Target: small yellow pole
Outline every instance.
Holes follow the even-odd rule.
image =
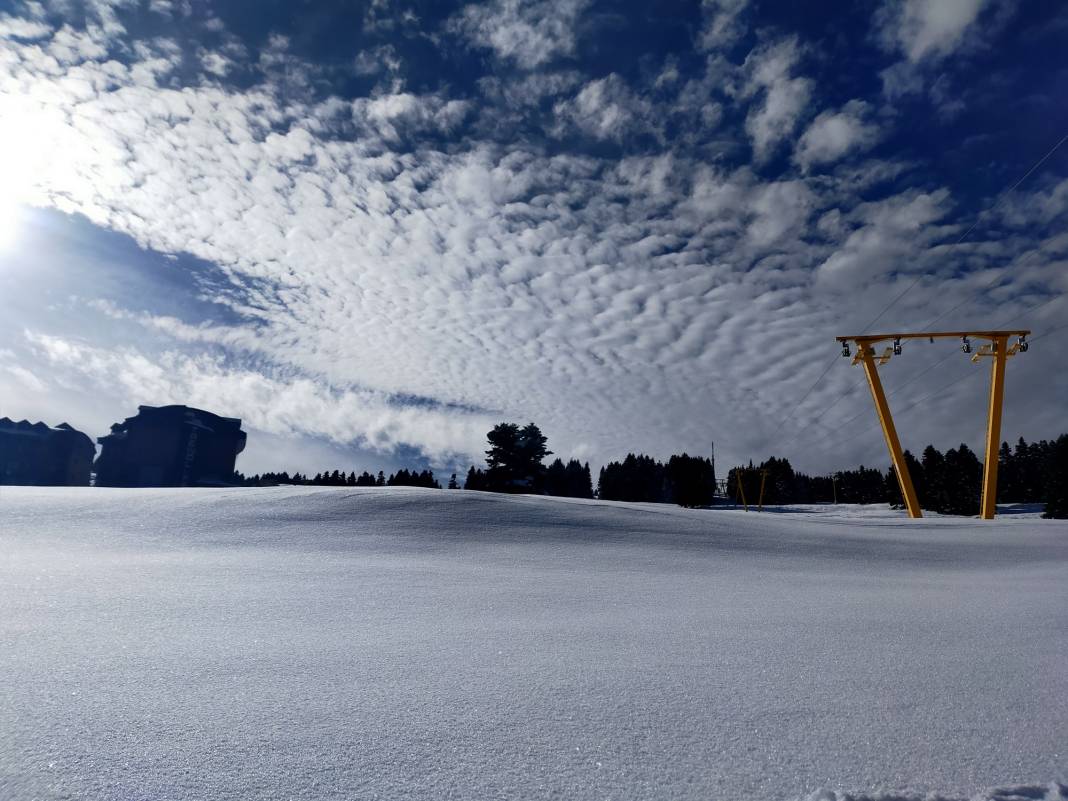
[[[765,484],[768,472],[767,470],[761,470],[761,480],[759,498],[758,507],[758,511],[762,511],[764,492],[765,488]]]
[[[742,483],[743,470],[739,469],[736,473],[738,491],[742,500],[745,511],[748,512],[748,507],[745,496],[743,481]]]
[[[981,519],[994,519],[996,512],[996,505],[998,466],[998,456],[1003,405],[1005,372],[1008,346],[1006,337],[996,337],[992,343],[994,349],[991,372],[991,384],[989,404],[987,441],[981,507]]]
[[[861,355],[863,365],[895,471],[910,518],[921,518],[922,514],[898,438],[874,359],[874,348],[862,342],[857,342],[858,351]]]

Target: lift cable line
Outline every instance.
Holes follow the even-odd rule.
[[[968,370],[945,384],[926,394],[911,401],[903,407],[897,410],[898,416],[909,411],[930,399],[943,394],[956,385],[980,375],[978,371]],[[851,434],[840,439],[835,440],[828,444],[814,442],[813,445],[828,455],[834,455],[838,448],[856,439],[857,434]],[[1053,334],[1068,328],[1068,323],[1029,337],[1029,342],[1033,343]],[[905,383],[910,383],[934,367],[946,361],[956,353],[952,352]],[[840,428],[847,426],[864,415],[866,411],[862,410],[856,414],[838,424]],[[888,399],[899,392],[906,385],[902,384],[886,395]],[[881,430],[878,423],[875,427],[859,433],[874,432]]]
[[[1034,312],[1052,302],[1064,299],[1065,295],[1054,294],[1042,301],[1026,309],[1022,312],[1010,318],[1002,325],[1006,325]],[[1037,336],[1032,337],[1032,341],[1046,335],[1051,332],[1047,332]]]
[[[849,343],[854,342],[857,351],[851,363],[863,365],[877,413],[910,518],[921,518],[922,514],[878,372],[877,364],[885,364],[894,356],[902,354],[902,339],[929,339],[960,338],[964,354],[972,353],[971,338],[987,340],[989,344],[980,346],[971,358],[973,364],[986,356],[992,357],[990,394],[988,407],[986,456],[984,468],[981,514],[982,519],[993,519],[996,511],[996,490],[1006,359],[1028,349],[1027,337],[1031,332],[1025,329],[1010,330],[983,330],[932,332],[919,332],[840,336],[835,339],[842,343],[842,356],[850,356]],[[888,341],[894,342],[877,356],[874,346]],[[1007,340],[1015,336],[1018,340],[1010,347]]]
[[[836,406],[844,400],[855,395],[859,389],[865,384],[863,378],[860,383],[848,389],[840,395],[831,403],[825,406],[819,414],[780,443],[778,447],[782,448],[798,439],[801,435],[813,426],[818,424],[820,420]]]
[[[985,285],[965,295],[963,299],[928,322],[924,327],[928,329],[976,297],[1002,284],[1007,274],[1004,272],[997,275]],[[1058,298],[1060,295],[1054,295],[1032,308],[1037,308]],[[1029,257],[1038,251],[1032,251],[1016,264],[1016,268]],[[1013,269],[1013,264],[1006,267],[1006,272]]]
[[[787,419],[793,416],[793,415],[801,405],[811,394],[827,374],[828,374],[835,364],[836,360],[832,359],[825,369],[821,373],[800,399],[793,407],[788,414],[781,417],[778,425],[772,433],[772,437],[778,434]]]
[[[910,402],[903,407],[897,410],[899,416],[932,398],[942,394],[957,384],[980,375],[978,371],[968,370],[940,387]],[[837,448],[855,439],[857,435],[853,434],[835,441],[824,448],[825,452],[833,455]],[[863,416],[867,410],[863,410],[841,424],[845,425]],[[880,431],[880,425],[876,424],[874,428],[868,429],[861,433]],[[888,398],[894,393],[888,393]]]
[[[820,420],[834,407],[843,400],[856,394],[856,387],[848,389],[829,405],[825,406],[818,415],[781,443],[780,447],[792,442]],[[897,395],[908,386],[932,370],[943,364],[954,356],[954,351],[929,365],[886,394],[888,399]],[[1001,328],[1014,322],[1020,318],[1029,315],[1052,302],[1064,299],[1065,295],[1053,295],[1002,321],[997,327]],[[837,428],[844,428],[865,414],[863,409],[855,414],[837,423]],[[828,446],[815,445],[826,453],[833,453],[830,449],[847,442],[853,437],[846,437]],[[1030,338],[1031,343],[1068,326],[1061,326]],[[914,407],[915,403],[911,403],[903,409],[899,410],[899,413]],[[969,371],[960,378],[976,375],[973,371]],[[938,390],[925,398],[930,397],[942,390]],[[956,380],[945,386],[949,388]],[[861,384],[867,383],[862,379]]]
[[[887,393],[887,398],[893,397],[906,387],[913,383],[924,375],[952,358],[956,354],[952,352],[934,362],[906,381]],[[853,387],[842,394],[833,402],[824,408],[820,414],[797,432],[784,441],[783,445],[791,442],[821,418],[841,401],[856,394],[858,387]],[[850,417],[838,423],[840,429],[865,414],[863,409]],[[866,382],[863,378],[860,382],[860,386],[864,386]]]
[[[1055,153],[1068,139],[1068,134],[1065,134],[1013,184],[1007,189],[1002,191],[993,205],[988,211],[991,213],[1000,207],[1005,198],[1014,191]],[[787,419],[791,418],[834,366],[835,360],[833,359],[787,414],[781,417],[771,436],[776,436],[785,424]],[[900,293],[891,300],[861,331],[867,332],[902,298],[910,291],[925,277],[927,273],[922,273]],[[958,239],[954,245],[959,245],[973,232],[981,220],[978,215],[971,225]],[[941,319],[944,314],[935,319]]]
[[[1060,148],[1068,138],[1068,133],[1059,140],[1019,179],[1008,189],[1001,192],[993,206],[986,213],[992,213],[999,208],[1005,199],[1013,192]],[[867,332],[877,321],[921,281],[927,274],[922,272],[903,290],[889,302],[862,331]],[[976,228],[982,218],[978,215],[971,225],[956,241],[953,246],[960,245]]]
[[[905,406],[897,410],[899,416],[931,398],[940,395],[953,386],[981,374],[973,370],[969,370],[936,389],[910,402]],[[825,454],[832,456],[837,455],[838,449],[847,444],[856,441],[858,437],[870,433],[881,432],[881,424],[877,422],[873,428],[867,428],[838,439],[826,444],[815,442],[814,446]],[[865,415],[867,411],[863,409],[861,411],[841,423],[842,428]],[[888,399],[894,393],[887,393]]]

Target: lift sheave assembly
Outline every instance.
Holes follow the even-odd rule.
[[[842,344],[842,357],[850,357],[850,342],[854,343],[856,351],[851,363],[863,365],[881,426],[910,518],[921,518],[922,514],[878,372],[878,366],[886,364],[892,357],[902,353],[902,340],[915,339],[960,339],[963,353],[970,354],[973,364],[988,356],[992,359],[986,448],[980,517],[991,520],[995,517],[998,462],[1006,364],[1008,358],[1028,349],[1028,330],[925,332],[840,336],[835,339]],[[987,341],[973,353],[971,339]],[[877,354],[877,346],[887,342],[892,343]],[[1016,340],[1010,347],[1009,339]]]

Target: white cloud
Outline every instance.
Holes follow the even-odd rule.
[[[52,28],[47,24],[38,20],[6,15],[0,15],[0,39],[11,38],[32,40],[41,39],[52,33]]]
[[[875,38],[887,52],[902,54],[903,60],[881,71],[884,95],[892,101],[904,96],[922,92],[929,80],[935,79],[945,83],[950,77],[944,66],[950,60],[989,46],[992,36],[1007,23],[1014,11],[1015,0],[885,0],[873,17]],[[941,92],[932,91],[931,99],[941,115],[950,115],[960,112],[959,100],[944,88]]]
[[[698,49],[708,51],[716,50],[732,44],[744,34],[745,27],[740,18],[747,7],[749,0],[703,0],[702,9],[704,16],[703,24],[697,39]]]
[[[766,247],[780,241],[787,236],[797,237],[801,232],[816,202],[816,198],[810,189],[801,181],[782,181],[764,185],[755,190],[750,207],[756,216],[749,224],[747,233],[750,240],[758,247]]]
[[[457,454],[477,453],[493,420],[484,415],[398,404],[377,393],[352,389],[332,389],[308,378],[273,376],[268,373],[227,367],[219,358],[168,352],[151,357],[133,348],[115,350],[95,348],[82,343],[28,331],[25,338],[45,364],[79,374],[89,381],[93,391],[137,397],[140,403],[151,405],[184,404],[210,408],[220,414],[237,417],[256,429],[278,435],[315,435],[343,444],[353,443],[388,454],[401,444],[418,442],[426,456],[440,464]],[[24,368],[16,378],[42,386],[40,380]]]
[[[752,107],[746,119],[746,130],[750,137],[756,161],[761,162],[772,156],[784,140],[793,133],[798,123],[808,108],[813,83],[807,78],[791,76],[801,56],[801,49],[796,39],[791,38],[755,49],[747,58],[743,66],[745,82],[741,90],[742,97],[762,96]]]
[[[910,62],[915,63],[928,59],[937,59],[947,56],[959,48],[975,30],[976,23],[981,13],[991,4],[991,0],[887,0],[877,16],[880,38],[887,49],[900,50]]]
[[[802,169],[807,170],[814,166],[836,161],[849,154],[866,150],[873,146],[878,139],[879,131],[876,125],[868,121],[870,107],[862,101],[851,101],[838,111],[825,111],[816,117],[801,137],[794,151],[794,160]]]
[[[933,225],[948,214],[950,207],[948,192],[942,190],[934,193],[910,192],[882,201],[860,204],[849,217],[859,226],[849,234],[845,240],[818,268],[817,278],[827,286],[833,285],[844,291],[854,290],[876,276],[889,271],[920,272],[919,257],[947,232]]]
[[[459,127],[471,110],[471,102],[463,100],[449,100],[433,95],[419,95],[403,92],[368,98],[360,98],[352,102],[352,115],[355,123],[368,125],[380,136],[387,141],[396,142],[408,135],[428,132],[449,133]]]
[[[666,457],[672,450],[716,451],[721,463],[760,454],[772,429],[820,371],[829,333],[866,322],[894,291],[925,269],[948,280],[1009,264],[1032,245],[1022,238],[953,249],[949,193],[930,186],[884,194],[878,181],[901,175],[902,165],[871,160],[817,176],[793,173],[766,180],[754,172],[678,146],[685,132],[654,152],[609,159],[518,137],[443,136],[469,123],[468,99],[446,93],[382,92],[355,101],[312,98],[299,79],[305,68],[276,40],[259,65],[267,77],[241,90],[212,81],[186,87],[171,84],[178,54],[163,40],[133,45],[125,63],[110,58],[108,35],[100,31],[62,31],[36,42],[14,41],[0,51],[0,96],[35,133],[20,140],[24,203],[74,212],[163,253],[188,253],[206,261],[230,286],[212,299],[229,307],[236,322],[199,325],[161,314],[112,313],[174,338],[163,357],[139,348],[119,351],[42,331],[32,341],[53,371],[38,380],[83,388],[118,376],[122,394],[135,402],[190,402],[242,417],[264,431],[313,433],[389,447],[406,442],[430,454],[458,450],[477,460],[487,425],[500,419],[535,420],[564,457],[571,442],[595,462],[638,449]],[[733,98],[754,103],[744,134],[723,124],[724,149],[750,138],[759,159],[781,150],[807,114],[811,83],[796,76],[801,45],[788,40],[759,47],[738,72],[711,58],[706,77],[663,103],[614,77],[593,81],[557,71],[538,82],[484,85],[502,115],[531,107],[512,92],[522,85],[562,113],[567,123],[597,139],[615,141],[626,131],[657,129],[659,114],[710,107],[713,90],[729,103],[724,75],[737,80]],[[1027,291],[1063,269],[1063,257],[1044,252],[1026,272]],[[936,302],[917,292],[899,304],[902,322],[930,318]],[[847,369],[830,375],[810,403],[828,402],[853,376]],[[837,148],[812,134],[802,152],[812,165]],[[846,464],[867,446],[821,458],[825,466]],[[1020,311],[1012,283],[999,309]],[[1021,410],[1021,419],[1050,419],[1036,406]],[[527,6],[493,5],[523,19]],[[436,403],[397,403],[397,397],[432,398]],[[1058,206],[1060,194],[1050,189],[1046,207]],[[849,106],[827,114],[865,115]],[[964,437],[950,420],[944,436]]]
[[[378,47],[361,51],[356,58],[354,64],[357,73],[363,75],[371,75],[384,72],[395,74],[401,69],[401,62],[394,47],[390,45],[383,45]]]
[[[588,82],[573,99],[558,103],[554,110],[561,123],[561,132],[566,129],[568,123],[572,124],[584,133],[598,139],[621,141],[624,137],[645,132],[656,133],[657,129],[653,119],[654,111],[650,102],[634,93],[618,75],[612,74],[604,78]]]
[[[230,72],[233,67],[233,62],[223,54],[218,52],[202,50],[197,54],[203,68],[208,72],[218,77],[224,77]]]
[[[451,22],[452,29],[468,38],[477,46],[493,50],[498,58],[510,60],[527,70],[538,67],[560,57],[571,55],[575,50],[578,18],[589,4],[589,0],[492,0],[492,2],[467,5]]]

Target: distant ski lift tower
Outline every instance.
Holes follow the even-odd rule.
[[[909,339],[961,339],[963,353],[972,353],[971,339],[988,340],[970,357],[974,364],[987,355],[992,358],[986,449],[981,506],[981,517],[986,520],[995,518],[998,464],[1006,359],[1028,349],[1028,330],[926,332],[839,336],[835,339],[842,344],[842,356],[850,356],[849,343],[853,342],[857,349],[851,363],[863,365],[881,426],[910,518],[921,518],[922,514],[878,373],[877,365],[885,365],[893,356],[902,354],[901,340]],[[875,346],[883,342],[893,343],[877,356]],[[1010,347],[1007,341],[1014,337],[1018,338]]]

